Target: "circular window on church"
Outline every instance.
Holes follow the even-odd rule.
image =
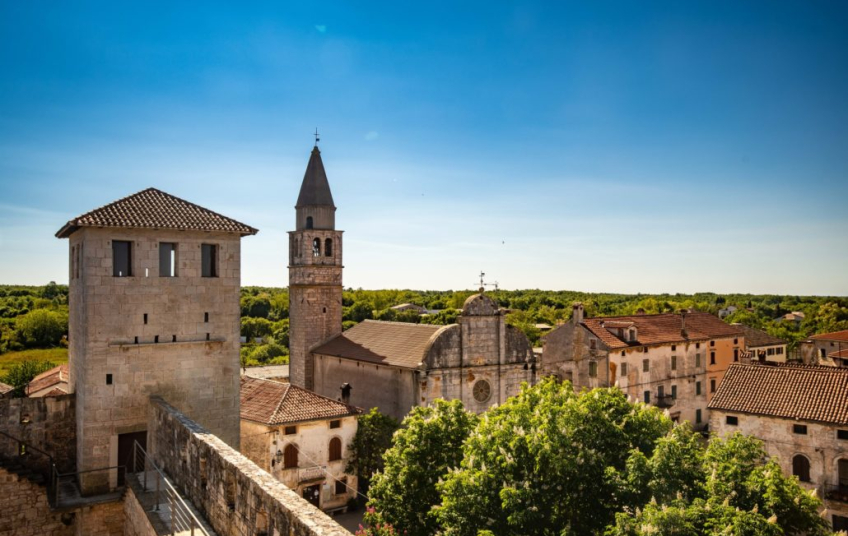
[[[490,398],[491,394],[491,387],[488,381],[484,380],[479,380],[474,384],[473,389],[473,396],[476,401],[481,402],[485,402]]]

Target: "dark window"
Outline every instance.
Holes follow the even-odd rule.
[[[658,398],[663,398],[664,396],[664,386],[660,385],[659,387],[658,385],[658,395],[657,393]]]
[[[643,395],[644,401],[645,405],[646,404],[650,403],[651,395],[651,391],[644,391]]]
[[[841,430],[837,430],[837,439],[842,440],[848,440],[848,430],[840,429]]]
[[[701,393],[701,382],[699,381],[697,381],[695,385],[696,389],[696,395],[700,395]]]
[[[313,229],[313,218],[312,216],[308,216],[306,219],[306,229]]]
[[[832,515],[832,528],[834,532],[843,531],[848,531],[848,517],[844,516],[836,515]]]
[[[172,277],[176,276],[176,243],[159,243],[159,273],[160,277]]]
[[[793,475],[798,477],[801,482],[810,482],[810,462],[804,455],[797,455],[793,457]]]
[[[806,435],[807,433],[807,427],[806,425],[794,424],[793,427],[793,433],[802,435]]]
[[[284,467],[285,469],[298,467],[298,450],[295,444],[290,444],[285,447],[284,452]]]
[[[324,252],[325,256],[330,257],[334,254],[333,253],[332,239],[328,238],[326,238],[324,244]]]
[[[106,384],[108,385],[112,385],[113,381],[113,377],[112,374],[106,374]]]
[[[313,257],[317,257],[321,255],[321,242],[320,238],[316,238],[314,239],[313,240]]]
[[[676,351],[676,345],[671,345],[671,349],[672,351]]]
[[[597,362],[593,362],[595,361],[589,363],[589,376],[592,377],[596,377],[597,375]]]
[[[646,347],[644,347],[643,350],[644,353],[648,353],[648,348]]]
[[[206,341],[210,341],[211,339],[211,335],[210,333],[206,333]]]
[[[767,351],[767,355],[774,355],[774,348],[768,348]]]
[[[715,346],[715,341],[710,341],[710,346],[713,347]]]
[[[696,343],[696,346],[695,344],[696,349],[699,349],[700,347],[700,343]]]
[[[696,412],[696,424],[700,424],[702,421],[702,411],[701,409],[697,409]]]
[[[158,343],[159,341],[159,337],[157,334],[154,338],[154,343]]]
[[[734,416],[726,416],[726,424],[728,425],[737,426],[738,424],[738,417]]]
[[[143,322],[145,325],[148,324],[148,315],[149,314],[145,313],[143,315]]]
[[[700,353],[696,353],[695,358],[695,367],[699,367],[698,368],[701,366],[701,357]]]
[[[295,239],[294,244],[294,251],[295,257],[300,257],[299,243],[299,239]]]
[[[297,429],[296,426],[286,426],[284,429],[284,434],[287,435],[293,435],[297,433]]]
[[[330,422],[330,428],[332,429],[336,429],[341,427],[341,420],[333,420],[331,421]]]
[[[347,485],[346,478],[342,478],[335,481],[335,495],[342,495],[347,493]]]
[[[738,338],[734,338],[733,342],[734,344],[738,344]]]
[[[627,376],[627,363],[621,363],[621,376]]]
[[[776,354],[780,355],[783,354],[783,347],[778,347],[776,350]]]
[[[590,349],[596,349],[596,340],[594,339],[590,339]]]
[[[820,354],[821,358],[825,358],[826,356],[826,351],[823,347],[821,350],[820,348]]]
[[[622,350],[621,355],[623,357],[625,357],[625,351]]]
[[[716,364],[715,353],[716,352],[710,352],[710,364],[712,365]]]
[[[650,369],[650,361],[647,359],[646,359],[642,361],[643,367],[643,372],[648,372]]]
[[[733,358],[734,362],[737,362],[739,359],[739,349],[734,349]]]
[[[672,385],[671,388],[671,395],[672,399],[676,399],[677,397],[677,387],[676,385]]]
[[[671,356],[671,370],[676,370],[677,368],[677,357],[675,356]]]
[[[204,314],[204,322],[207,323],[209,322],[209,314],[210,313],[206,312]]]
[[[342,459],[342,444],[340,438],[335,437],[330,440],[329,447],[329,461],[336,461]]]
[[[201,244],[202,269],[201,273],[202,277],[218,277],[218,268],[217,264],[218,249],[217,245],[211,244]]]
[[[112,240],[113,260],[113,276],[118,277],[125,277],[132,276],[132,244],[128,241],[122,241]]]
[[[176,335],[172,335],[172,342],[177,342],[177,337]]]
[[[710,391],[714,393],[716,390],[716,380],[714,379],[710,379]]]

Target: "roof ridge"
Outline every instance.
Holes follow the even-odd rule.
[[[433,324],[417,323],[397,321],[390,321],[371,319],[364,319],[361,323],[374,323],[385,324],[398,325],[411,326],[433,328],[440,328],[449,325],[455,325],[453,324],[448,324],[444,325],[438,324]]]

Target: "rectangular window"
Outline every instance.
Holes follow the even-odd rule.
[[[699,342],[695,344],[695,348],[698,349],[700,348],[700,344]]]
[[[646,347],[644,347],[643,350],[644,353],[648,353],[648,348]]]
[[[284,435],[295,435],[297,432],[297,427],[295,426],[285,426],[284,429]]]
[[[711,365],[715,365],[716,363],[715,352],[710,352],[710,363]]]
[[[643,395],[645,404],[649,404],[650,403],[651,395],[651,391],[647,390],[643,392]]]
[[[646,359],[642,361],[643,367],[643,372],[648,372],[650,369],[650,361],[647,359]]]
[[[677,368],[677,356],[671,356],[671,370],[676,370]]]
[[[658,385],[658,398],[663,398],[664,396],[664,386],[660,385],[659,387]]]
[[[716,379],[712,378],[710,380],[710,392],[714,393],[716,390]]]
[[[163,243],[165,242],[159,244],[159,273],[160,277],[174,277],[177,275],[176,270],[176,243]]]
[[[739,349],[734,349],[733,354],[733,358],[734,362],[738,362],[739,358]]]
[[[677,397],[677,387],[676,385],[672,385],[671,388],[671,395],[672,399],[676,399]]]
[[[106,384],[108,385],[112,385],[113,381],[113,377],[112,374],[106,374]]]
[[[794,424],[793,427],[793,433],[801,435],[806,435],[807,433],[807,426],[805,425]]]
[[[336,429],[341,427],[341,420],[333,420],[331,421],[330,422],[330,428],[332,429]]]
[[[848,430],[843,429],[839,429],[838,431],[837,429],[837,439],[842,440],[848,440]]]
[[[343,477],[335,482],[335,495],[342,495],[347,493],[346,478],[347,477]]]
[[[738,417],[734,416],[726,416],[726,423],[727,425],[736,426],[738,425]]]
[[[702,421],[702,411],[701,409],[697,409],[696,412],[696,424],[700,424]]]
[[[734,344],[738,344],[738,338],[734,338],[733,343]]]
[[[767,355],[774,355],[775,351],[774,348],[768,348],[767,353]]]
[[[217,263],[218,249],[217,245],[211,244],[201,244],[201,254],[202,268],[201,273],[202,277],[218,277],[218,268]]]
[[[696,395],[701,395],[701,382],[699,381],[697,381],[695,385],[696,389]]]
[[[132,276],[132,244],[128,241],[124,241],[112,240],[113,264],[113,277],[127,277]]]
[[[204,323],[208,323],[209,321],[209,314],[210,313],[206,312],[204,314]]]
[[[700,368],[701,364],[701,357],[700,353],[696,353],[695,358],[695,366],[696,368]]]
[[[596,349],[596,340],[594,339],[590,339],[590,349]]]
[[[676,351],[676,345],[671,345],[671,351]]]
[[[597,375],[597,362],[593,361],[589,363],[589,376],[592,377],[596,377]]]
[[[783,354],[783,347],[778,347],[776,350],[776,354],[780,355]]]
[[[621,376],[623,377],[627,376],[627,363],[621,363]]]
[[[715,341],[710,341],[710,346],[713,347],[715,346]]]

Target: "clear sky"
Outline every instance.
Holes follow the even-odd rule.
[[[317,126],[322,134],[321,148],[345,237],[345,286],[369,288],[472,289],[481,270],[502,287],[624,292],[734,292],[848,295],[848,1],[496,2],[53,2],[32,0],[0,2],[0,283],[67,282],[67,241],[52,236],[70,218],[151,185],[259,228],[259,235],[243,239],[243,285],[287,285],[287,231],[294,228],[294,204]]]

